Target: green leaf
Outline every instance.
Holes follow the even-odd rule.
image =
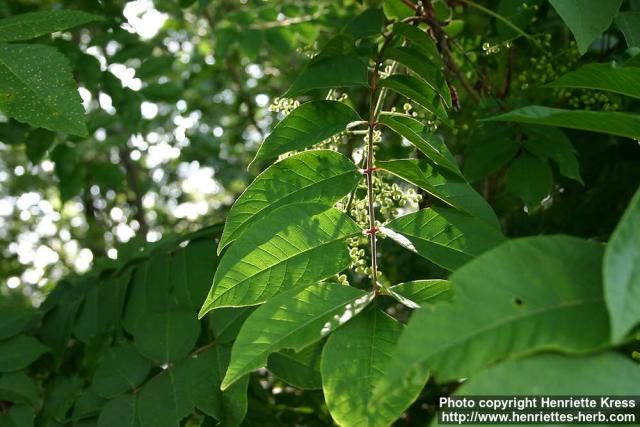
[[[637,386],[640,381],[640,371],[636,363],[621,355],[609,351],[584,357],[570,357],[563,355],[547,353],[505,362],[482,372],[465,383],[456,391],[456,395],[550,395],[561,396],[582,395],[594,389],[601,395],[632,395],[637,393]]]
[[[637,190],[610,239],[606,249],[604,263],[604,281],[605,297],[611,322],[611,329],[612,339],[617,342],[622,341],[629,330],[640,321],[640,313],[638,309],[640,305],[640,190]]]
[[[267,137],[260,147],[252,163],[273,159],[280,155],[285,153],[310,147],[323,141],[345,130],[349,123],[360,120],[358,114],[351,108],[342,102],[322,100],[304,103],[293,111],[275,126],[272,133]]]
[[[640,138],[640,115],[617,112],[577,111],[539,106],[527,106],[510,112],[484,119],[482,121],[495,121],[516,122],[568,128],[611,134],[631,138]]]
[[[445,67],[442,58],[434,41],[424,30],[418,27],[400,22],[393,25],[393,33],[404,36],[411,44],[414,47],[425,55],[429,61],[440,68]]]
[[[6,372],[17,371],[26,368],[43,354],[47,352],[48,348],[42,344],[36,339],[32,337],[24,335],[18,335],[0,342],[0,372]]]
[[[413,16],[413,11],[409,8],[400,0],[384,0],[383,5],[383,9],[385,14],[387,18],[391,19],[395,18],[399,20],[412,16]]]
[[[574,71],[569,72],[558,79],[544,86],[553,88],[562,87],[592,89],[601,90],[620,94],[636,98],[640,98],[640,68],[636,67],[620,67],[613,63],[593,63],[584,66]]]
[[[222,385],[223,390],[248,373],[266,365],[269,354],[285,349],[292,349],[298,351],[316,342],[360,312],[372,300],[372,295],[352,287],[330,283],[320,283],[302,288],[297,287],[275,297],[259,308],[245,321],[235,342],[232,349],[231,361]]]
[[[134,333],[135,346],[141,354],[150,359],[165,362],[176,361],[186,357],[195,344],[200,333],[200,324],[191,310],[179,309],[169,309],[169,310],[156,313],[145,313],[138,319]]]
[[[66,30],[95,21],[103,20],[102,17],[80,11],[70,10],[52,10],[27,13],[8,17],[0,20],[0,42],[27,40],[32,39],[50,33]]]
[[[230,351],[226,346],[215,345],[215,346],[200,353],[195,357],[189,360],[189,388],[188,393],[193,405],[204,413],[217,419],[224,427],[235,427],[240,425],[245,416],[247,409],[247,395],[248,377],[237,382],[223,392],[219,388],[229,363]]]
[[[217,267],[219,259],[216,253],[217,246],[214,239],[208,237],[193,240],[184,248],[178,249],[170,252],[169,275],[168,279],[173,286],[172,295],[181,307],[189,307],[194,310],[198,310],[202,302],[206,297]]]
[[[394,131],[406,139],[423,153],[427,158],[437,165],[462,177],[462,175],[453,157],[448,148],[439,135],[429,131],[429,129],[421,123],[412,118],[399,115],[383,114],[379,117],[378,121]]]
[[[388,88],[396,92],[410,100],[420,105],[444,122],[448,122],[448,115],[442,104],[440,96],[433,88],[421,80],[411,75],[395,74],[379,81],[379,86]]]
[[[366,62],[354,55],[343,55],[327,56],[323,55],[313,59],[305,66],[284,96],[289,97],[293,97],[301,95],[311,90],[318,89],[330,89],[340,87],[363,87],[368,85],[368,71]]]
[[[408,182],[417,186],[436,198],[449,205],[478,217],[498,229],[500,224],[491,206],[465,181],[459,177],[433,166],[426,159],[401,159],[399,160],[383,161],[377,162],[377,166],[399,177]]]
[[[130,344],[112,349],[106,353],[97,368],[92,381],[92,389],[100,396],[107,398],[113,398],[127,391],[132,391],[141,384],[146,377],[153,366],[151,362],[141,356],[137,351],[134,346]]]
[[[34,311],[26,308],[13,305],[0,305],[0,340],[12,337],[22,332],[26,325],[33,319],[35,315]]]
[[[550,194],[553,184],[553,179],[551,169],[547,163],[532,155],[527,153],[522,153],[510,166],[506,176],[506,187],[509,191],[522,199],[528,208],[532,208],[538,206],[545,197]]]
[[[321,366],[323,391],[328,409],[337,424],[343,426],[388,426],[416,399],[424,384],[418,384],[410,389],[403,389],[401,394],[394,393],[381,401],[374,400],[373,396],[375,384],[383,376],[402,329],[402,325],[382,311],[375,309],[365,312],[331,335],[328,339],[323,351]]]
[[[97,423],[97,427],[111,427],[115,426],[122,427],[136,427],[138,424],[136,417],[137,407],[137,396],[132,394],[126,394],[108,402],[101,411]]]
[[[268,359],[267,368],[270,371],[280,379],[296,388],[313,390],[322,388],[322,384],[320,370],[320,363],[323,344],[324,343],[320,342],[307,347],[298,352],[291,350],[284,350],[271,354]]]
[[[472,182],[480,180],[504,166],[516,156],[520,149],[520,144],[513,134],[512,126],[502,123],[483,123],[474,130],[470,141],[469,150],[465,158],[463,169],[465,177]]]
[[[38,399],[38,391],[33,381],[22,371],[21,371],[0,375],[0,400],[5,401],[35,405]]]
[[[84,137],[88,135],[84,119],[84,109],[67,59],[52,47],[40,45],[12,44],[0,44],[0,111],[20,122],[54,131],[60,131]]]
[[[549,159],[553,160],[558,166],[561,174],[584,185],[580,174],[578,161],[576,157],[576,152],[568,137],[559,129],[547,127],[541,127],[528,125],[523,128],[528,140],[524,144],[525,149],[545,161]]]
[[[99,396],[90,389],[84,389],[82,394],[75,403],[73,409],[72,413],[68,420],[74,421],[98,416],[107,402],[109,401]]]
[[[583,0],[579,1],[573,0],[549,0],[552,5],[573,34],[576,40],[580,54],[584,54],[595,39],[599,37],[601,33],[608,29],[622,4],[622,0],[610,0],[606,1],[596,0]]]
[[[264,218],[254,223],[224,254],[215,275],[212,288],[199,314],[200,318],[212,309],[223,307],[255,305],[266,301],[273,296],[298,284],[311,283],[321,280],[337,273],[348,267],[351,261],[345,241],[349,237],[359,234],[361,230],[353,220],[339,210],[315,203],[296,203],[279,208]]]
[[[28,158],[34,165],[39,163],[43,158],[45,154],[52,146],[54,142],[54,133],[41,129],[36,129],[28,134],[28,142],[26,145],[26,153]]]
[[[384,15],[381,9],[377,8],[369,8],[351,20],[345,27],[344,32],[351,34],[354,38],[358,39],[372,35],[381,33],[384,22]]]
[[[498,245],[506,240],[500,231],[479,218],[447,208],[434,207],[425,209],[397,218],[380,229],[383,233],[404,247],[437,264],[449,270],[454,270],[484,252]]]
[[[179,364],[174,367],[166,369],[163,373],[153,378],[141,389],[138,399],[138,418],[142,427],[178,427],[181,420],[191,413],[193,409],[193,404],[189,398],[189,377],[190,371],[187,364]]]
[[[354,163],[341,154],[330,150],[313,150],[303,152],[278,162],[268,168],[253,181],[236,201],[229,212],[218,248],[218,254],[227,245],[238,238],[252,223],[268,215],[276,209],[285,205],[297,202],[316,202],[330,207],[356,187],[362,176]]]
[[[217,342],[224,344],[234,341],[242,325],[249,315],[254,311],[256,307],[225,307],[209,312],[207,316],[209,320],[210,327],[213,332]]]
[[[497,13],[509,21],[515,26],[524,30],[529,26],[536,14],[539,7],[544,0],[530,0],[526,3],[520,0],[500,0],[497,9]],[[500,20],[496,19],[496,28],[502,39],[512,39],[517,37],[522,34]]]
[[[454,297],[451,303],[426,306],[415,311],[399,341],[387,374],[376,390],[376,396],[383,396],[389,390],[423,380],[432,371],[439,382],[471,376],[477,371],[504,359],[513,358],[544,350],[551,350],[574,354],[590,352],[605,347],[609,341],[608,318],[602,295],[601,270],[603,248],[601,244],[566,236],[545,236],[513,240],[499,246],[463,266],[451,276]]]
[[[0,414],[0,424],[4,427],[30,427],[34,426],[34,420],[35,416],[34,412],[32,408],[26,405],[17,405],[12,407],[5,413]]]
[[[640,20],[640,11],[633,11],[631,12],[621,12],[615,19],[616,24],[624,36],[628,47],[640,47],[640,30],[637,24]]]
[[[403,46],[388,49],[385,55],[386,59],[396,61],[408,68],[429,85],[434,90],[438,93],[447,108],[452,108],[452,103],[451,94],[443,72],[439,66],[431,62],[422,51],[415,47]]]
[[[389,289],[389,294],[405,305],[411,308],[417,308],[426,303],[434,303],[442,301],[450,301],[452,296],[451,282],[447,280],[435,279],[429,280],[419,280],[401,283],[393,286]]]

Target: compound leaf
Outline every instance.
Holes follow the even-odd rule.
[[[94,392],[100,396],[107,398],[113,398],[127,391],[132,391],[141,384],[146,377],[153,366],[151,362],[141,356],[132,344],[128,344],[117,348],[113,349],[106,353],[105,357],[98,366],[94,375],[92,383],[92,388]]]
[[[451,282],[447,280],[437,279],[419,280],[401,283],[393,286],[389,288],[389,294],[405,305],[411,308],[417,308],[426,303],[433,303],[441,301],[450,301],[452,296]]]
[[[154,313],[144,313],[138,320],[134,332],[134,339],[136,347],[141,354],[150,359],[165,362],[176,361],[186,357],[195,344],[200,332],[200,324],[191,310],[181,309],[169,309],[165,311]]]
[[[379,85],[392,90],[412,101],[420,105],[444,122],[448,122],[448,116],[446,111],[442,104],[439,94],[430,86],[423,81],[411,75],[395,74],[379,81]]]
[[[37,359],[43,354],[47,352],[48,348],[35,338],[25,335],[18,335],[0,342],[0,372],[6,372],[17,371],[25,368]]]
[[[506,178],[506,188],[512,193],[521,198],[528,207],[536,207],[551,191],[553,183],[552,172],[548,164],[537,157],[527,153],[523,153],[510,165]]]
[[[602,90],[617,93],[636,98],[640,98],[640,68],[636,67],[618,67],[613,63],[592,63],[584,66],[574,71],[569,72],[558,79],[546,85],[548,87],[563,87],[578,88]]]
[[[368,86],[368,71],[366,62],[357,56],[345,54],[327,56],[324,55],[314,58],[307,64],[287,91],[285,96],[292,97],[300,95],[315,89],[330,89],[338,87],[347,87]]]

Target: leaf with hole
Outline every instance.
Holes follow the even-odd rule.
[[[342,154],[329,150],[313,150],[303,152],[278,162],[271,166],[256,178],[238,198],[229,212],[218,248],[218,254],[230,243],[238,238],[253,223],[268,215],[276,209],[285,205],[297,202],[316,202],[330,207],[355,188],[363,176],[353,163]]]
[[[601,275],[603,248],[601,244],[566,236],[542,236],[509,241],[473,260],[453,273],[450,279],[453,284],[453,298],[451,303],[428,305],[415,311],[401,337],[384,379],[377,385],[376,396],[384,396],[389,390],[412,386],[432,373],[439,382],[472,376],[481,369],[505,359],[518,357],[544,350],[552,350],[570,354],[583,354],[604,348],[609,344],[608,316],[604,302]]]
[[[224,254],[217,269],[210,292],[199,314],[200,318],[214,308],[253,305],[259,304],[278,294],[299,284],[312,283],[326,278],[338,273],[350,265],[351,260],[347,250],[346,239],[359,234],[361,230],[352,219],[337,209],[329,208],[322,204],[305,202],[283,206],[252,225]]]
[[[273,298],[254,312],[244,323],[232,349],[231,361],[221,388],[226,388],[245,375],[266,365],[268,356],[272,353],[285,349],[299,351],[321,339],[359,313],[372,299],[372,295],[356,288],[332,283],[320,283],[309,286],[294,288]]]

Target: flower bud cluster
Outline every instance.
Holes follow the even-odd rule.
[[[289,98],[278,98],[280,97],[274,99],[273,103],[268,107],[269,111],[282,113],[285,117],[286,116],[300,105],[299,101]]]

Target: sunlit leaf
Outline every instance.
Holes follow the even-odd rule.
[[[640,68],[634,67],[623,67],[615,66],[615,63],[608,64],[604,63],[592,63],[584,66],[574,71],[569,72],[558,79],[545,85],[549,87],[563,87],[578,88],[602,90],[617,93],[636,98],[640,98]]]
[[[292,289],[273,298],[254,312],[243,325],[233,347],[230,365],[222,385],[223,390],[248,373],[266,365],[269,354],[285,349],[292,349],[298,351],[318,341],[359,313],[372,300],[372,295],[352,287],[331,283],[320,283],[310,286]]]
[[[316,202],[331,207],[341,198],[353,190],[362,177],[354,163],[341,154],[330,150],[312,150],[287,158],[272,165],[255,179],[236,201],[229,212],[218,248],[218,253],[231,242],[235,240],[254,222],[268,215],[279,207],[296,202]]]
[[[32,12],[6,17],[8,18],[0,19],[0,42],[26,40],[35,38],[46,34],[65,30],[86,24],[90,22],[102,20],[103,18],[99,16],[75,10],[49,10],[47,11]]]

